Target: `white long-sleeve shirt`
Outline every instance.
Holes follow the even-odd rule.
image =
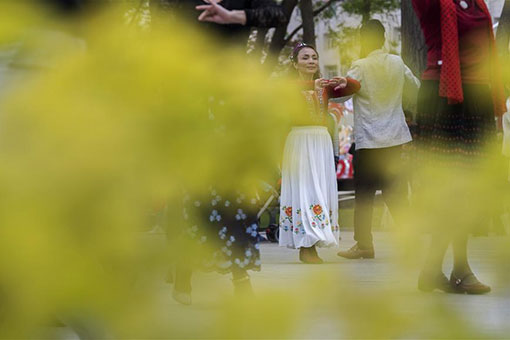
[[[369,149],[390,147],[404,144],[413,140],[405,120],[402,104],[404,90],[416,93],[420,85],[420,82],[399,56],[386,53],[380,49],[372,52],[365,58],[355,61],[347,76],[357,80],[361,82],[361,89],[353,96],[354,110],[354,136],[357,149]]]

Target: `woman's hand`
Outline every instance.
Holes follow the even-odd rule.
[[[334,90],[339,90],[346,87],[348,82],[347,83],[347,79],[344,77],[335,77],[330,80],[328,85],[334,87]]]
[[[222,0],[206,0],[204,1],[209,4],[204,5],[200,5],[195,7],[197,10],[202,11],[198,18],[199,21],[207,22],[211,22],[219,24],[237,24],[246,25],[246,15],[245,11],[239,10],[228,10],[218,4]]]
[[[320,78],[315,80],[315,90],[319,90],[324,88],[325,87],[329,85],[329,80],[322,78]]]

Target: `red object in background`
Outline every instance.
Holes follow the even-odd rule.
[[[340,122],[340,120],[343,116],[343,112],[344,108],[343,104],[340,103],[330,102],[328,104],[328,111],[336,116],[337,120],[337,122]]]
[[[339,159],[337,169],[337,179],[349,179],[353,178],[353,163],[352,165],[353,156],[350,154],[346,154]]]
[[[462,82],[475,83],[483,83],[490,82],[493,95],[495,116],[500,116],[505,112],[503,87],[495,41],[491,15],[484,0],[471,1],[467,8],[462,7],[461,3],[466,1],[436,0],[412,0],[413,6],[420,21],[428,49],[427,60],[427,68],[422,75],[422,79],[440,80],[440,96],[448,98],[449,103],[462,102],[463,98]]]

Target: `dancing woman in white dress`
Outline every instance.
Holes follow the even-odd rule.
[[[279,245],[300,250],[299,257],[303,263],[323,263],[322,259],[318,255],[315,247],[328,247],[337,246],[339,237],[337,187],[332,138],[327,129],[329,116],[327,110],[327,103],[329,98],[346,96],[357,92],[361,86],[356,80],[340,77],[336,77],[330,80],[319,78],[318,54],[313,46],[301,43],[294,48],[291,58],[293,65],[296,69],[303,88],[302,92],[310,114],[308,126],[294,126],[287,139],[284,151],[282,170],[282,182],[280,206],[280,232]]]

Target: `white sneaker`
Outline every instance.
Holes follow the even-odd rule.
[[[180,292],[174,289],[172,293],[172,295],[173,299],[181,304],[186,305],[191,305],[192,303],[191,295],[190,293]]]

